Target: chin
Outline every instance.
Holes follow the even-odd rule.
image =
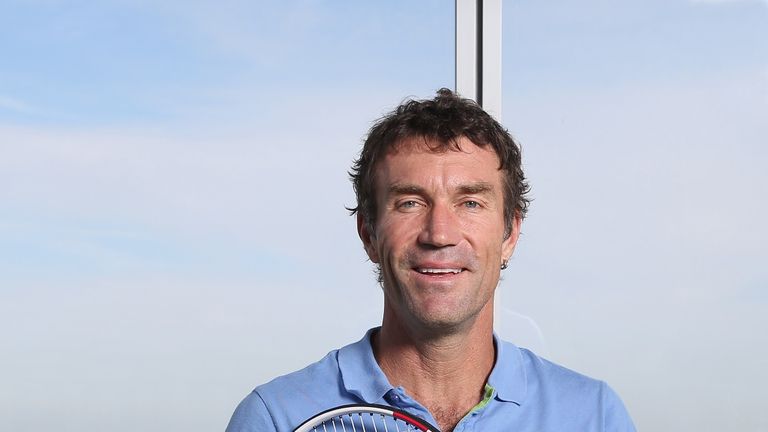
[[[427,330],[438,331],[442,333],[456,331],[466,327],[474,322],[474,316],[457,315],[454,309],[453,311],[441,313],[423,314],[415,317],[421,327]]]

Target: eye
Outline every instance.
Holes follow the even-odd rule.
[[[415,208],[419,206],[418,202],[414,200],[408,200],[402,202],[398,204],[398,208],[405,209],[411,209]]]
[[[480,207],[480,204],[476,201],[470,200],[463,203],[466,208],[472,209],[476,209]]]

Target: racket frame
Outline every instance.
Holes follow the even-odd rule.
[[[417,428],[416,430],[424,432],[439,432],[439,430],[424,420],[399,409],[389,406],[373,404],[348,404],[335,407],[322,412],[308,419],[293,431],[296,432],[313,432],[316,430],[321,431],[323,422],[346,415],[359,414],[377,414],[397,420],[400,420]]]

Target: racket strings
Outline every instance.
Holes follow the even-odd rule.
[[[410,423],[399,418],[389,417],[381,414],[367,413],[349,413],[334,417],[314,426],[312,432],[371,432],[371,427],[373,432],[390,432],[388,422],[394,423],[395,428],[392,432],[399,432],[418,431],[419,429]]]

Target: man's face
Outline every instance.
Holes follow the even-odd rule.
[[[479,148],[466,138],[460,138],[461,151],[432,152],[420,138],[404,142],[377,165],[375,189],[378,212],[373,234],[359,218],[358,225],[369,258],[380,265],[385,297],[385,320],[388,313],[405,325],[431,329],[456,328],[473,323],[480,313],[492,318],[493,294],[498,283],[501,262],[511,256],[519,233],[520,221],[516,218],[511,235],[505,239],[504,209],[502,172],[498,170],[499,160],[492,148]]]

